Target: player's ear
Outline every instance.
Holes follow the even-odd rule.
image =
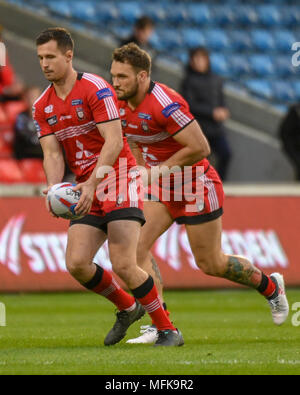
[[[73,51],[71,50],[67,50],[65,54],[65,56],[68,62],[71,62],[73,59]]]
[[[146,81],[148,77],[148,73],[144,70],[143,70],[138,73],[138,77],[140,81],[141,82],[142,82]]]

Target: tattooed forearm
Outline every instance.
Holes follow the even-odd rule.
[[[257,288],[261,282],[262,272],[253,265],[246,259],[242,257],[236,256],[229,256],[227,269],[224,275],[224,278],[250,287]]]
[[[156,275],[156,276],[159,280],[162,285],[163,285],[163,280],[158,266],[154,258],[154,257],[151,258],[152,266],[153,270]]]

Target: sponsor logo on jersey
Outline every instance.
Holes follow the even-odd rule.
[[[132,128],[133,129],[138,129],[138,126],[137,125],[129,124],[128,123],[128,127]]]
[[[81,99],[77,99],[73,100],[71,104],[73,105],[71,106],[83,105],[83,100]]]
[[[152,116],[150,114],[142,113],[140,112],[138,115],[139,118],[147,120],[152,120]]]
[[[52,105],[48,105],[50,106],[45,107],[44,112],[48,114],[52,113],[54,109],[54,106]]]
[[[103,89],[98,91],[96,94],[98,98],[98,100],[102,100],[109,97],[113,96],[113,94],[111,90],[112,89],[106,88]]]
[[[72,115],[64,115],[66,116],[62,116],[60,117],[60,121],[69,120],[67,119],[72,119]]]
[[[178,110],[181,106],[179,103],[175,102],[176,103],[173,103],[169,105],[162,110],[162,114],[167,118],[171,116],[174,112]]]
[[[76,152],[76,159],[89,158],[94,155],[93,154],[93,153],[87,150],[85,150],[84,145],[78,140],[76,140],[76,145],[79,150],[80,151]]]
[[[47,118],[47,121],[50,126],[53,126],[58,123],[58,120],[56,115],[53,116],[49,118]]]
[[[77,116],[79,120],[83,120],[85,119],[85,115],[84,111],[82,107],[77,107],[76,110]]]
[[[149,126],[147,122],[146,121],[142,121],[141,124],[141,126],[144,132],[149,132]]]

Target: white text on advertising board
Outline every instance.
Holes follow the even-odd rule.
[[[25,215],[19,215],[11,218],[4,228],[0,230],[0,264],[4,265],[9,271],[16,275],[22,275],[21,253],[26,256],[26,263],[31,271],[37,274],[47,272],[66,272],[65,257],[67,238],[67,233],[40,233],[22,233],[26,219]],[[262,268],[287,268],[290,264],[276,232],[271,230],[223,231],[222,244],[225,253],[243,255],[256,265]],[[174,270],[180,271],[183,266],[181,258],[183,252],[186,256],[191,268],[198,270],[191,252],[186,232],[183,227],[173,225],[158,241],[155,246],[155,253],[161,260],[165,264]],[[111,270],[111,265],[106,243],[96,255],[94,262],[100,264],[106,269]]]

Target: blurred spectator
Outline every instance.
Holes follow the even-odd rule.
[[[279,129],[279,135],[282,142],[284,151],[288,157],[292,164],[295,170],[296,181],[300,181],[300,102],[291,106],[288,112],[281,122]]]
[[[0,102],[4,102],[10,100],[19,100],[24,88],[22,83],[16,75],[11,65],[7,53],[6,56],[6,65],[1,67],[0,68]],[[3,28],[0,24],[0,42],[3,42]]]
[[[26,104],[26,110],[18,115],[16,121],[15,125],[14,154],[17,159],[36,158],[43,159],[43,154],[32,118],[32,107],[34,103],[39,97],[42,93],[40,88],[33,86],[34,87],[29,87],[25,90],[23,99]]]
[[[227,176],[228,168],[231,158],[231,150],[226,136],[226,132],[223,124],[230,116],[229,112],[225,105],[223,90],[223,82],[221,78],[213,73],[211,69],[209,53],[205,48],[200,47],[191,50],[189,62],[184,79],[182,83],[182,94],[189,104],[191,111],[200,124],[202,129],[206,136],[210,144],[212,152],[216,158],[216,168],[222,180],[225,181]]]
[[[146,16],[143,16],[137,20],[134,26],[134,30],[132,35],[126,39],[121,41],[121,46],[125,45],[131,42],[132,42],[136,43],[139,47],[148,52],[153,56],[153,49],[150,44],[149,41],[154,31],[155,25],[154,26],[154,21],[150,18]]]
[[[15,133],[14,138],[14,154],[15,158],[19,160],[26,159],[43,159],[43,153],[36,131],[33,121],[32,116],[32,107],[35,101],[38,99],[42,92],[40,88],[36,86],[26,88],[22,98],[26,105],[26,110],[20,113],[17,117],[14,128]],[[64,181],[74,181],[74,177],[66,161],[65,166],[65,170]]]

